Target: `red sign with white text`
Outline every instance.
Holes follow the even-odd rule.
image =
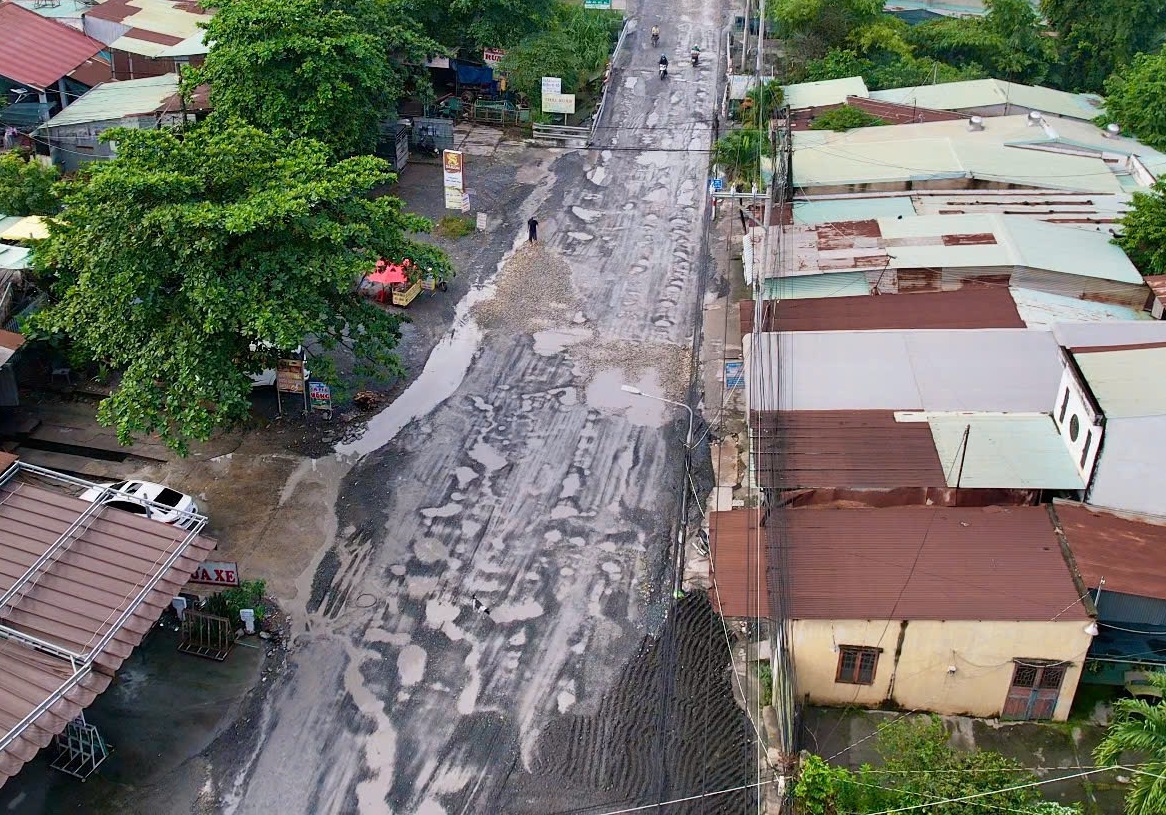
[[[189,582],[227,587],[240,586],[237,562],[218,562],[206,561],[194,570]]]

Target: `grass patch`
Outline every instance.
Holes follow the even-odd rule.
[[[772,670],[771,663],[767,660],[757,662],[757,675],[760,691],[760,703],[763,707],[771,704],[772,700]]]
[[[472,219],[462,216],[449,215],[441,218],[434,231],[438,236],[453,239],[457,239],[472,234],[475,230],[475,223]]]

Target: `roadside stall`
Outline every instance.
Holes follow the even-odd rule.
[[[421,272],[411,260],[405,259],[399,264],[382,259],[377,261],[374,272],[366,276],[361,286],[362,293],[370,296],[379,303],[403,307],[410,305],[422,291],[446,290],[446,282],[437,280],[434,274]]]

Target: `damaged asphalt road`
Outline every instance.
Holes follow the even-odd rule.
[[[412,386],[321,466],[349,468],[336,499],[335,538],[302,582],[307,597],[286,672],[263,700],[249,743],[211,757],[219,807],[230,813],[551,813],[640,803],[748,781],[747,731],[727,689],[721,627],[702,596],[684,602],[671,614],[670,542],[676,535],[684,412],[620,390],[624,384],[682,399],[691,376],[691,349],[703,292],[705,183],[718,49],[719,9],[693,0],[648,2],[640,29],[659,21],[673,61],[672,76],[662,83],[655,74],[656,51],[632,34],[616,72],[599,149],[583,151],[526,150],[517,181],[529,191],[520,207],[495,214],[515,243],[495,273],[479,280],[459,304],[454,324]],[[541,244],[525,245],[525,220],[539,217]],[[670,648],[644,647],[645,636],[671,630]],[[726,795],[700,811],[735,811],[741,801]],[[684,58],[695,41],[707,56],[697,70]]]

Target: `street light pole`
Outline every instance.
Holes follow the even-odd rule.
[[[685,444],[686,450],[691,450],[693,430],[695,419],[693,409],[685,403],[646,393],[638,388],[627,385],[622,385],[621,390],[630,394],[681,407],[688,411],[689,417],[688,427]]]

